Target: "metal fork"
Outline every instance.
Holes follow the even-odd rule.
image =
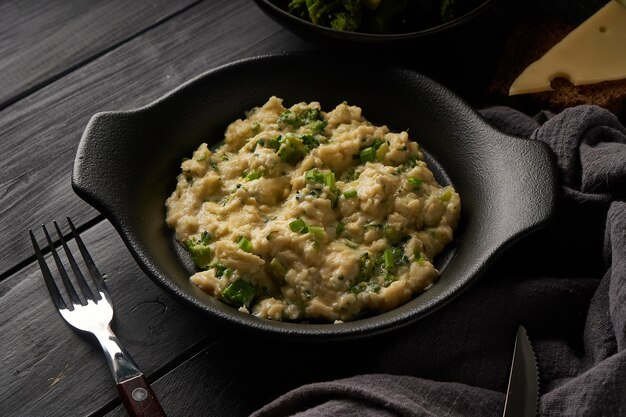
[[[147,380],[111,329],[110,324],[113,317],[113,306],[104,281],[69,216],[67,220],[73,236],[97,291],[92,291],[76,261],[56,221],[53,222],[69,263],[84,299],[79,296],[66,271],[46,227],[41,225],[62,281],[70,300],[70,304],[66,303],[54,280],[31,228],[29,233],[39,265],[52,300],[62,317],[74,328],[94,335],[103,349],[109,368],[115,379],[119,394],[129,414],[134,417],[153,417],[166,416]]]

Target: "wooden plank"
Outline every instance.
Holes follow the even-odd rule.
[[[13,102],[39,87],[122,43],[195,3],[198,0],[183,0],[174,2],[166,0],[143,0],[137,1],[111,0],[75,1],[58,0],[44,1],[38,0],[0,1],[0,71],[3,75],[0,79],[0,109]]]
[[[0,222],[0,278],[16,270],[15,265],[32,259],[32,251],[24,230],[59,216],[69,215],[81,224],[98,215],[71,191],[70,175],[77,144],[90,117],[98,111],[128,109],[146,104],[202,72],[235,59],[284,50],[306,49],[311,47],[277,25],[252,3],[244,0],[232,1],[205,1],[87,65],[82,67],[0,112],[0,153],[3,157],[0,167],[0,217],[12,220]]]
[[[38,265],[33,263],[0,283],[0,346],[2,369],[0,376],[0,416],[49,416],[87,415],[117,401],[117,392],[102,353],[94,340],[76,332],[67,325],[56,311],[49,297]],[[81,234],[99,269],[103,273],[115,306],[113,329],[143,371],[150,377],[162,372],[182,355],[214,338],[219,326],[176,302],[159,288],[139,269],[110,224],[105,220]],[[35,233],[43,243],[43,234],[39,228]],[[58,276],[53,263],[49,258],[50,269]]]
[[[350,342],[325,345],[290,343],[231,335],[219,339],[152,384],[159,393],[161,402],[169,417],[203,416],[208,417],[244,417],[287,391],[308,383],[331,380],[366,372],[370,367],[374,350],[361,343]],[[125,409],[120,405],[105,417],[126,417]]]

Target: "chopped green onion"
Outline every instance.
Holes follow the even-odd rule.
[[[244,177],[245,181],[251,181],[262,177],[263,175],[263,173],[259,171],[253,171],[251,172]]]
[[[308,226],[308,232],[318,239],[324,238],[326,235],[325,230],[323,227],[317,226]]]
[[[277,258],[273,258],[271,262],[270,263],[270,268],[273,275],[277,278],[281,279],[281,280],[285,278],[287,271],[285,267]]]
[[[413,187],[417,187],[421,186],[423,182],[420,178],[412,177],[408,177],[407,180]]]
[[[305,181],[310,182],[316,183],[320,183],[325,185],[332,189],[336,188],[335,187],[335,176],[334,172],[330,171],[326,172],[321,172],[317,169],[311,169],[305,173]]]
[[[359,158],[360,156],[360,162],[363,163],[374,161],[376,156],[376,151],[373,147],[369,147],[364,149],[360,152]]]
[[[387,272],[390,273],[394,271],[396,267],[402,265],[406,265],[408,262],[408,258],[404,254],[404,250],[399,247],[392,247],[386,249],[383,254],[383,264]]]
[[[304,234],[308,232],[308,227],[305,222],[301,219],[297,219],[289,223],[289,228],[294,232],[298,232]]]
[[[340,222],[338,222],[336,226],[336,234],[337,238],[345,229],[345,227],[344,223]]]
[[[244,251],[247,252],[251,252],[252,250],[252,243],[245,237],[241,237],[241,238],[238,243],[238,247]]]
[[[384,252],[383,255],[383,259],[385,268],[389,271],[393,269],[395,266],[395,258],[392,249],[387,248]]]
[[[349,190],[342,193],[345,198],[353,198],[357,196],[357,190]]]
[[[448,186],[445,186],[441,191],[441,193],[439,199],[444,202],[449,201],[452,196],[454,191],[453,191],[452,187]]]
[[[414,251],[414,261],[419,263],[421,265],[426,261],[426,257],[424,255],[420,250],[416,248]]]
[[[377,149],[376,154],[376,160],[381,161],[383,160],[389,149],[389,146],[385,143],[384,143]]]
[[[375,138],[372,144],[372,147],[376,150],[380,148],[381,146],[381,145],[385,144],[385,141],[380,138]]]
[[[323,183],[331,189],[335,189],[335,176],[334,172],[330,171],[328,172],[323,173]]]

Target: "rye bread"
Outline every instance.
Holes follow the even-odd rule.
[[[579,86],[575,86],[565,79],[559,78],[553,80],[551,84],[553,91],[512,96],[508,95],[509,88],[518,75],[530,64],[544,55],[549,49],[560,41],[577,26],[567,22],[544,18],[530,20],[518,23],[512,28],[508,37],[493,79],[488,88],[487,95],[497,102],[519,108],[526,111],[549,110],[553,112],[559,112],[566,108],[581,104],[594,104],[605,108],[622,118],[626,117],[626,79]]]

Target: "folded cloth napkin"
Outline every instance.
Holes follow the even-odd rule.
[[[507,107],[487,107],[480,112],[494,126],[507,133],[548,143],[556,158],[562,191],[554,220],[543,229],[519,241],[500,257],[490,271],[452,303],[407,328],[362,344],[357,350],[363,349],[370,360],[363,362],[359,375],[305,385],[288,392],[254,413],[254,417],[279,416],[465,416],[498,416],[502,413],[515,331],[520,323],[527,328],[537,354],[541,380],[539,414],[543,416],[626,416],[626,130],[614,115],[598,107],[585,105],[572,108],[555,115],[544,112],[532,117]],[[345,354],[342,347],[337,347],[337,354]]]

